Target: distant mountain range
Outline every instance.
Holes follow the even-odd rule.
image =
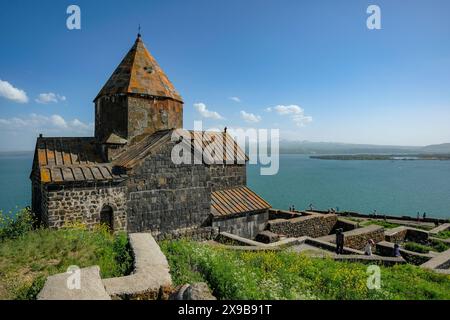
[[[352,144],[328,142],[293,141],[281,140],[280,143],[280,153],[285,154],[332,155],[365,154],[415,154],[446,154],[450,155],[450,143],[446,143],[426,146],[395,146],[381,145],[359,144]],[[21,156],[32,155],[33,151],[22,151],[4,152],[0,151],[0,156]]]
[[[417,146],[395,146],[381,145],[359,144],[351,144],[327,142],[292,141],[282,140],[284,141],[280,141],[280,153],[285,154],[450,154],[450,143],[446,143],[442,144],[425,146],[421,147]]]

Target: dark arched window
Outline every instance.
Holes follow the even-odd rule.
[[[100,223],[106,225],[109,229],[111,231],[115,230],[114,229],[113,209],[108,205],[104,205],[100,213]]]

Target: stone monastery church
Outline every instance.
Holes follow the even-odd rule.
[[[248,159],[244,152],[226,132],[211,132],[189,131],[183,129],[183,100],[143,43],[139,34],[135,43],[95,98],[95,137],[38,137],[36,145],[31,175],[32,187],[32,209],[41,224],[51,228],[59,228],[70,222],[80,222],[91,228],[100,223],[107,224],[112,231],[140,232],[147,231],[158,237],[167,234],[194,234],[217,229],[252,238],[263,229],[268,220],[270,205],[246,186],[246,163]],[[177,164],[171,158],[174,148],[181,143],[191,148],[193,157],[200,161]],[[224,141],[221,156],[207,151],[210,146],[208,141]],[[213,154],[213,162],[206,154]],[[175,132],[180,138],[173,139]]]

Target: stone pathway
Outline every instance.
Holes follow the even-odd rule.
[[[438,232],[449,230],[450,228],[450,223],[446,223],[441,225],[440,225],[437,227],[429,231],[429,233],[434,235],[440,233]]]
[[[130,242],[135,258],[135,269],[132,275],[122,277],[106,279],[103,280],[106,290],[111,297],[116,298],[151,299],[156,299],[161,287],[170,287],[172,282],[169,270],[169,265],[167,260],[160,248],[150,233],[134,233],[129,235]]]
[[[62,273],[51,276],[48,277],[43,288],[36,298],[39,300],[111,300],[111,298],[106,291],[100,276],[100,268],[97,266],[93,266],[87,268],[79,269],[79,288],[77,288],[77,283],[75,277],[78,277],[77,273]]]

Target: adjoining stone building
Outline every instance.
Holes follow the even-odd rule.
[[[78,221],[92,227],[101,223],[109,225],[112,230],[133,232],[150,231],[156,235],[186,230],[202,230],[213,227],[247,237],[254,237],[267,223],[270,205],[246,186],[246,163],[248,159],[244,152],[226,132],[195,132],[182,129],[183,100],[155,60],[145,47],[139,34],[134,45],[95,98],[95,137],[78,138],[38,136],[31,175],[32,187],[32,210],[43,225],[52,228],[59,228],[70,222]],[[189,151],[190,162],[178,163],[172,161],[173,152],[181,147]],[[220,143],[220,148],[213,149],[213,142]]]

